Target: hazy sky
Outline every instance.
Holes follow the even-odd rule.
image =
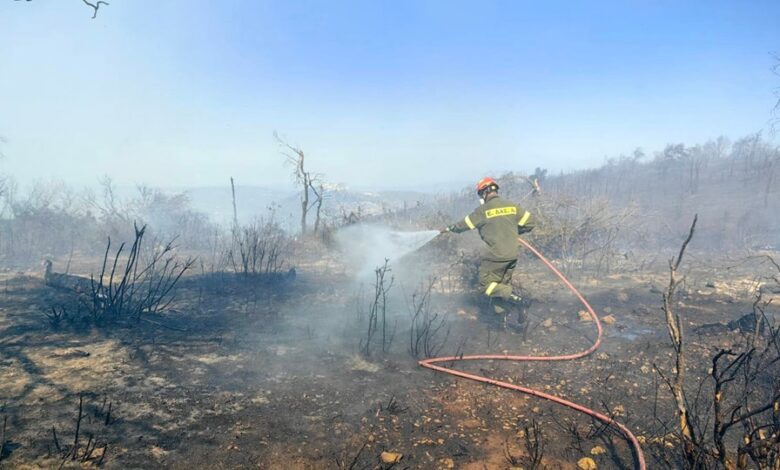
[[[106,173],[120,184],[144,183],[169,186],[224,185],[232,175],[242,184],[289,185],[289,174],[272,136],[274,129],[307,152],[311,170],[323,172],[329,180],[364,187],[421,186],[450,181],[469,181],[500,170],[532,171],[537,165],[555,170],[587,167],[639,146],[653,152],[668,142],[696,143],[723,134],[736,137],[765,128],[780,79],[771,73],[772,52],[780,52],[780,3],[776,1],[503,1],[388,1],[112,0],[92,21],[91,12],[80,0],[1,1],[0,10],[0,131],[3,170],[21,181],[56,178],[72,184],[90,184]]]

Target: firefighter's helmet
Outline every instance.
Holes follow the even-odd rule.
[[[483,178],[477,183],[476,188],[477,194],[481,196],[483,193],[495,191],[499,189],[498,183],[494,179],[490,177]]]

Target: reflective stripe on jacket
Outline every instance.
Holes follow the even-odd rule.
[[[457,233],[477,229],[481,238],[488,246],[489,252],[488,259],[500,261],[516,259],[519,245],[517,239],[519,227],[528,231],[533,228],[533,218],[529,212],[518,205],[507,201],[497,196],[477,208],[462,220],[451,226],[450,230]]]

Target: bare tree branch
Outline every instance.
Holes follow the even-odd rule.
[[[101,5],[109,5],[109,3],[103,0],[100,0],[94,3],[92,3],[87,0],[82,0],[83,3],[93,9],[93,16],[90,18],[94,19],[96,18],[98,11]],[[27,2],[31,2],[33,0],[24,0]],[[16,1],[21,1],[19,0],[13,0]]]
[[[82,0],[84,4],[88,5],[89,7],[93,8],[94,12],[92,18],[93,19],[95,19],[97,15],[99,9],[101,5],[109,5],[109,3],[105,1],[101,0],[100,0],[93,4],[86,0]]]
[[[673,381],[669,381],[668,384],[676,402],[681,431],[683,438],[683,449],[687,462],[692,463],[697,459],[696,454],[700,446],[697,433],[691,431],[692,427],[684,389],[686,365],[683,334],[683,323],[680,314],[672,307],[675,291],[682,281],[677,272],[686,249],[693,236],[698,217],[696,214],[690,228],[688,236],[683,243],[676,259],[672,258],[669,263],[670,273],[669,285],[663,295],[663,310],[666,316],[666,322],[675,357],[675,367]]]
[[[303,150],[290,144],[275,131],[273,134],[280,146],[292,152],[292,154],[282,150],[282,154],[286,157],[287,163],[294,167],[293,175],[295,180],[301,187],[301,234],[305,235],[307,231],[307,217],[311,209],[316,207],[316,217],[314,229],[315,233],[319,230],[321,211],[323,201],[324,187],[321,180],[322,176],[318,174],[313,174],[305,169],[305,155]],[[315,199],[310,206],[310,195],[313,194]]]

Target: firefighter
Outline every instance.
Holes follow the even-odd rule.
[[[442,230],[441,233],[448,232],[459,233],[476,229],[482,239],[487,245],[487,251],[483,253],[479,269],[479,287],[482,294],[495,313],[505,315],[511,308],[518,311],[518,323],[523,323],[525,315],[523,311],[528,303],[513,292],[511,282],[513,271],[516,267],[519,244],[517,238],[519,234],[527,233],[533,229],[533,222],[531,214],[520,206],[501,198],[498,193],[499,185],[494,179],[487,177],[480,180],[476,186],[481,205],[462,220]]]

